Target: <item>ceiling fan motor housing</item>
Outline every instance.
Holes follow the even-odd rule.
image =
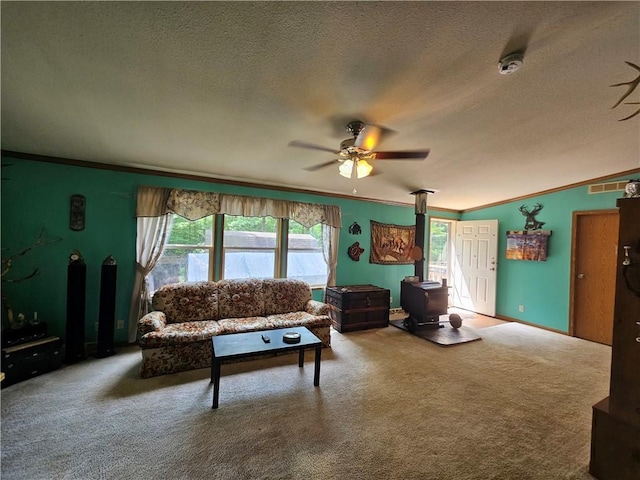
[[[358,136],[363,129],[364,129],[365,125],[361,120],[354,120],[347,124],[346,131],[353,135],[354,138]]]
[[[355,142],[355,138],[350,138],[342,141],[340,145],[340,150],[346,150],[354,146]]]

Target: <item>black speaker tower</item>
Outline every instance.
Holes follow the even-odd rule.
[[[71,254],[68,269],[67,294],[67,313],[65,347],[65,361],[69,364],[78,362],[85,358],[85,315],[86,293],[86,266],[79,252],[75,251]]]
[[[101,272],[100,297],[97,350],[95,354],[96,358],[103,358],[117,353],[113,350],[114,339],[116,293],[117,267],[116,263],[112,256],[108,256],[103,262]]]

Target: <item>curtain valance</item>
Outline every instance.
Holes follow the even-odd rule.
[[[165,188],[141,186],[138,188],[136,214],[136,217],[155,217],[164,215],[169,212],[167,206],[167,202],[171,189]]]
[[[214,214],[222,214],[260,217],[269,216],[276,218],[289,218],[307,227],[319,224],[324,224],[337,228],[341,228],[341,214],[339,206],[317,204],[237,195],[233,195],[182,189],[171,189],[159,187],[151,187],[141,186],[138,190],[136,217],[147,217],[160,216],[172,212],[190,220],[196,220]]]
[[[216,193],[190,190],[186,190],[172,189],[169,195],[167,203],[167,208],[178,215],[190,220],[197,220],[220,212],[220,195]]]

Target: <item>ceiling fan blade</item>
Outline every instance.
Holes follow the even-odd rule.
[[[380,140],[382,133],[382,128],[375,125],[365,125],[365,126],[355,139],[354,146],[361,148],[367,151],[371,151],[377,146]]]
[[[340,152],[338,152],[334,149],[329,148],[309,143],[300,141],[293,141],[289,142],[288,146],[301,148],[312,149],[330,152],[334,154],[338,154]]]
[[[336,163],[340,163],[341,162],[337,159],[333,159],[333,160],[319,164],[308,167],[304,167],[303,170],[310,171],[316,171],[321,169],[332,165]]]
[[[372,153],[372,158],[379,160],[391,160],[395,159],[406,160],[423,160],[427,157],[431,150],[427,149],[428,150],[414,151],[396,151],[376,152]]]

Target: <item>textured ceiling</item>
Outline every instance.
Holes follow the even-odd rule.
[[[437,189],[429,205],[459,210],[480,206],[640,167],[640,115],[626,121],[618,120],[636,111],[637,104],[611,108],[626,89],[609,85],[633,80],[639,73],[623,62],[640,63],[640,2],[9,2],[0,3],[2,28],[2,149],[28,153],[200,175],[411,204],[410,191],[419,188]],[[349,137],[343,127],[354,118],[377,124],[396,131],[379,146],[381,150],[432,149],[426,161],[374,161],[375,176],[355,181],[338,176],[336,165],[312,173],[303,169],[336,158],[332,153],[287,147],[290,140],[302,140],[338,150],[340,141]],[[505,53],[526,48],[523,68],[511,75],[498,75],[498,61]],[[627,101],[640,101],[640,88]]]

